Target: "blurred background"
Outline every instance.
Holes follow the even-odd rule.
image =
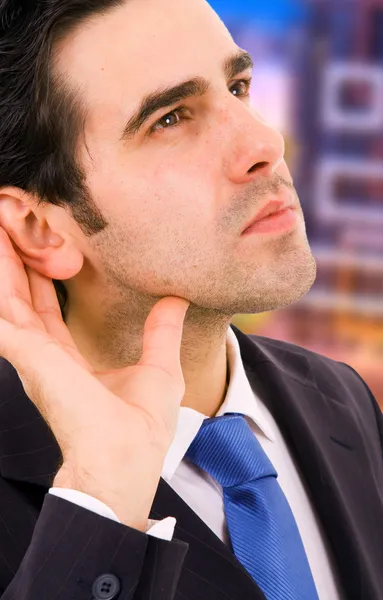
[[[383,409],[383,0],[269,0],[265,2],[254,0],[208,0],[225,22],[238,45],[252,53],[255,65],[252,95],[254,104],[262,116],[282,132],[286,141],[286,156],[305,215],[308,235],[318,267],[317,279],[311,291],[301,300],[289,308],[259,315],[235,315],[232,322],[245,333],[263,335],[292,342],[349,364],[363,376]]]

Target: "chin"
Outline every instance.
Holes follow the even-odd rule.
[[[263,293],[256,303],[257,310],[248,312],[265,312],[285,308],[300,300],[303,296],[309,292],[315,282],[317,269],[315,260],[310,251],[303,252],[299,256],[295,256],[295,261],[292,260],[276,268],[269,281],[265,284]]]
[[[294,265],[294,270],[291,274],[291,277],[286,277],[285,282],[287,284],[278,290],[278,297],[275,303],[279,305],[274,308],[284,308],[298,301],[310,291],[316,279],[317,267],[315,260],[311,253],[310,253],[307,260],[303,263]]]

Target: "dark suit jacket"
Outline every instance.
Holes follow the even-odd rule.
[[[121,591],[117,598],[124,600],[265,600],[264,595],[233,554],[164,480],[160,480],[149,518],[160,519],[170,515],[177,519],[173,542],[159,540],[47,493],[58,468],[61,454],[55,438],[35,407],[26,395],[16,371],[6,360],[0,358],[0,593],[2,600],[92,600],[92,584],[102,574],[111,573],[120,579]],[[350,600],[383,600],[383,418],[377,403],[363,380],[349,367],[290,344],[255,336],[248,336],[232,326],[239,343],[246,374],[253,389],[261,397],[275,418],[295,459],[325,532],[346,598]]]

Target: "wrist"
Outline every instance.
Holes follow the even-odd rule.
[[[104,475],[98,474],[97,479],[81,470],[80,474],[78,469],[67,463],[60,468],[55,477],[52,484],[52,488],[64,488],[79,491],[98,500],[111,509],[121,523],[146,533],[150,512],[160,478],[161,470],[160,466],[154,470],[152,462],[149,472],[143,468],[144,464],[140,464],[140,472],[136,469],[130,469],[129,473],[126,472],[126,464],[119,469],[115,468]]]

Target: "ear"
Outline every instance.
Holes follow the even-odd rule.
[[[74,238],[64,228],[60,231],[54,231],[50,224],[51,209],[64,210],[47,204],[39,206],[36,198],[20,189],[12,187],[0,188],[0,225],[7,233],[17,253],[25,264],[47,277],[58,280],[70,279],[79,273],[83,265],[84,257],[80,250],[76,247]]]

